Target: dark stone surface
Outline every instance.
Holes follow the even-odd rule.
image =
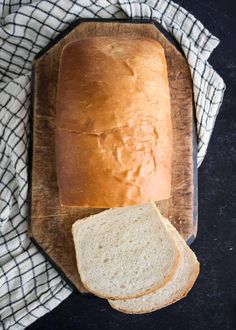
[[[236,13],[234,0],[177,0],[179,4],[186,8],[204,23],[210,31],[220,38],[221,42],[210,58],[210,62],[213,66],[225,80],[227,87],[223,104],[219,114],[209,147],[208,153],[199,171],[199,225],[198,236],[192,246],[201,263],[201,273],[194,287],[187,298],[167,308],[148,315],[126,315],[112,310],[106,301],[95,297],[78,295],[74,293],[55,309],[28,327],[28,330],[96,329],[112,330],[125,329],[153,329],[157,330],[176,329],[212,329],[217,330],[236,329],[236,192]]]

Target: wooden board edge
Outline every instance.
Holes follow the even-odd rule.
[[[63,280],[67,282],[67,284],[71,287],[74,292],[78,292],[79,294],[86,295],[90,294],[93,295],[90,292],[86,291],[82,291],[80,287],[80,290],[69,278],[64,272],[49,255],[43,248],[37,240],[32,237],[31,238],[32,243],[37,247],[37,248],[45,258],[47,260],[51,263]]]
[[[33,61],[37,60],[62,39],[75,28],[79,25],[86,23],[118,23],[139,24],[148,24],[153,25],[153,26],[158,28],[168,41],[172,43],[180,53],[184,56],[183,50],[181,48],[177,42],[160,23],[151,19],[142,19],[144,20],[136,19],[98,19],[80,18],[72,23],[55,38],[51,41],[41,50],[36,54]]]
[[[28,202],[28,218],[27,216],[28,224],[28,234],[31,240],[33,240],[32,233],[32,229],[31,227],[32,223],[31,218],[32,220],[32,186],[33,166],[33,151],[34,141],[33,137],[34,129],[34,112],[35,92],[35,68],[34,59],[32,64],[31,83],[31,93],[29,113],[29,121],[30,131],[29,135],[28,164],[28,194],[27,198]]]
[[[193,123],[192,128],[193,132],[192,133],[192,140],[193,160],[193,202],[192,200],[193,206],[193,229],[194,231],[192,236],[187,240],[187,244],[190,245],[193,243],[197,236],[198,224],[198,178],[197,157],[198,149],[197,140],[197,136],[196,123],[197,123],[195,110],[195,106],[193,103]]]

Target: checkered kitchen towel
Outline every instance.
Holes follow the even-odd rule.
[[[198,165],[203,160],[219,108],[222,102],[225,86],[223,81],[206,60],[219,42],[203,25],[184,9],[171,1],[165,0],[130,1],[126,0],[100,0],[96,1],[88,0],[73,1],[65,0],[34,1],[26,0],[0,0],[0,112],[0,244],[0,329],[22,329],[44,314],[51,310],[70,294],[71,290],[57,272],[30,241],[27,235],[27,209],[28,173],[29,113],[31,85],[31,72],[32,60],[36,54],[71,23],[79,18],[112,18],[116,19],[127,18],[151,18],[161,23],[166,30],[176,38],[183,50],[187,58],[193,79],[194,95],[197,121],[198,143]]]

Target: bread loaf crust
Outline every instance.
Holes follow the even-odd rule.
[[[131,39],[108,37],[93,37],[69,43],[63,50],[60,63],[57,93],[56,132],[56,167],[61,205],[84,207],[107,208],[140,204],[170,198],[171,182],[172,135],[169,89],[166,63],[164,51],[159,43],[150,39]]]

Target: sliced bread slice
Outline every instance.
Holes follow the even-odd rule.
[[[98,296],[109,299],[121,299],[137,297],[161,287],[167,283],[174,275],[177,269],[179,262],[179,251],[176,242],[173,238],[169,230],[163,225],[163,221],[156,208],[154,203],[138,206],[134,206],[111,209],[78,221],[74,223],[72,230],[76,253],[78,268],[81,277],[81,281],[88,290]]]
[[[176,242],[180,251],[180,263],[177,271],[174,276],[166,285],[161,288],[141,297],[131,299],[121,300],[109,300],[110,305],[115,309],[122,312],[130,314],[139,314],[148,313],[160,309],[169,305],[185,297],[188,293],[194,284],[199,273],[199,263],[194,253],[188,246],[175,228],[171,224],[168,220],[163,217],[162,218],[166,227],[172,235]]]

